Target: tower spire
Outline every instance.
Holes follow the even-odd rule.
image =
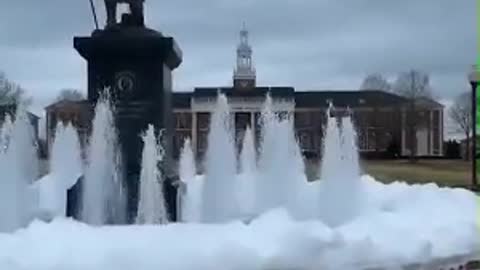
[[[249,33],[246,27],[245,22],[243,22],[241,31],[240,32],[240,42],[237,47],[237,58],[236,67],[233,76],[234,88],[251,88],[255,87],[256,74],[252,59],[252,49],[248,41],[248,35]]]

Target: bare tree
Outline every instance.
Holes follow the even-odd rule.
[[[0,72],[0,105],[6,105],[4,104],[13,105],[17,105],[20,103],[29,104],[31,101],[31,99],[25,97],[25,90],[17,84],[9,80],[3,72]]]
[[[468,161],[470,158],[470,138],[472,130],[472,123],[471,100],[471,95],[468,91],[457,96],[453,104],[448,111],[450,118],[454,121],[458,128],[457,130],[464,133],[466,138],[466,151],[465,156]]]
[[[406,109],[406,117],[407,133],[409,138],[410,158],[412,162],[416,162],[417,146],[417,130],[420,124],[422,124],[417,110],[420,102],[426,98],[431,99],[431,89],[428,74],[413,69],[407,72],[400,73],[393,86],[393,91],[398,94],[406,98],[408,102]]]
[[[366,76],[362,83],[360,87],[360,90],[379,90],[387,92],[391,90],[391,85],[381,74],[377,73],[373,73]]]
[[[61,101],[77,101],[84,100],[85,98],[83,94],[83,93],[76,89],[62,89],[56,99],[56,102]]]

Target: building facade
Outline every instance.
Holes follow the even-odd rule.
[[[176,130],[174,147],[177,155],[185,138],[191,138],[193,148],[198,158],[202,157],[207,146],[207,136],[210,116],[214,110],[217,93],[222,92],[228,97],[235,129],[235,141],[239,143],[247,126],[251,127],[258,140],[260,129],[258,120],[267,94],[272,97],[274,111],[285,114],[293,115],[295,128],[300,147],[306,155],[317,156],[321,154],[322,142],[328,104],[332,102],[337,110],[351,110],[358,135],[358,146],[361,153],[374,153],[381,156],[388,152],[395,152],[397,156],[408,156],[413,145],[411,141],[416,141],[416,156],[441,156],[443,152],[443,105],[428,99],[416,101],[416,112],[409,111],[410,100],[394,94],[376,90],[364,91],[323,91],[319,90],[297,91],[292,87],[260,87],[256,85],[256,71],[253,64],[252,49],[248,42],[248,32],[245,28],[240,31],[240,41],[236,51],[237,55],[236,67],[233,74],[233,82],[231,87],[208,87],[196,88],[190,93],[174,93],[174,106]]]
[[[396,156],[408,156],[410,152],[411,140],[409,117],[416,118],[416,150],[417,156],[441,156],[443,152],[443,105],[438,105],[419,106],[414,116],[408,110],[408,101],[396,95],[379,91],[311,91],[295,92],[293,88],[283,87],[254,87],[247,93],[240,89],[224,88],[198,88],[192,93],[182,93],[182,99],[175,108],[175,148],[178,154],[183,142],[187,138],[191,139],[194,150],[200,159],[206,150],[210,116],[215,109],[216,96],[218,92],[224,92],[228,98],[231,110],[236,143],[240,143],[243,137],[243,133],[248,125],[253,130],[258,141],[260,133],[260,125],[259,120],[266,94],[270,94],[272,98],[274,111],[281,114],[293,115],[294,125],[299,143],[302,150],[306,155],[320,156],[327,109],[329,102],[333,103],[337,110],[351,110],[358,137],[358,148],[361,153],[384,154],[396,151]]]
[[[199,87],[190,92],[175,92],[172,97],[175,128],[173,154],[177,159],[186,138],[190,138],[197,158],[201,159],[206,151],[210,117],[215,109],[217,95],[220,91],[227,96],[230,103],[235,139],[237,146],[242,140],[247,125],[254,131],[257,143],[260,137],[260,116],[267,93],[272,97],[273,109],[277,113],[292,116],[296,133],[301,149],[306,156],[321,156],[323,134],[326,121],[326,111],[330,102],[334,104],[337,111],[351,111],[358,136],[358,147],[361,154],[382,157],[386,155],[409,156],[412,147],[418,156],[443,156],[443,105],[428,99],[416,100],[416,112],[409,112],[410,100],[394,94],[376,90],[362,91],[327,91],[323,90],[295,91],[294,87],[282,87],[256,86],[256,72],[253,62],[253,51],[248,41],[248,32],[244,27],[240,32],[240,41],[236,51],[237,59],[232,78],[232,85],[227,87]],[[93,113],[92,105],[83,100],[82,102],[61,102],[47,107],[47,128],[50,148],[55,125],[59,121],[71,121],[79,130],[82,144],[86,147]],[[417,128],[411,128],[414,124]]]

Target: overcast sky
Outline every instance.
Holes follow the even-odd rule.
[[[471,0],[238,0],[146,0],[146,22],[148,26],[176,39],[183,52],[184,58],[182,65],[174,72],[174,87],[176,91],[187,91],[196,86],[215,86],[230,85],[235,56],[235,47],[238,41],[238,33],[244,20],[250,32],[250,40],[253,47],[259,85],[284,85],[293,86],[298,90],[357,89],[366,73],[379,72],[393,79],[398,72],[414,68],[422,70],[430,74],[433,89],[436,96],[443,101],[450,100],[460,92],[469,90],[466,74],[476,57],[475,1]],[[38,112],[54,98],[61,88],[78,88],[86,92],[86,64],[72,47],[72,38],[76,35],[89,35],[94,27],[88,0],[17,0],[13,1],[1,0],[4,4],[0,9],[0,67],[13,80],[22,85],[35,100],[34,109]],[[104,19],[102,1],[96,0],[101,23]]]

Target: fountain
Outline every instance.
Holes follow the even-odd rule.
[[[61,186],[65,188],[65,190],[70,189],[76,182],[76,181],[83,171],[83,163],[81,159],[81,151],[80,144],[77,132],[70,123],[65,126],[61,123],[58,123],[56,129],[56,133],[52,148],[50,163],[50,173],[53,174]]]
[[[295,213],[298,208],[296,195],[305,183],[303,158],[302,157],[293,130],[293,120],[290,116],[284,119],[279,119],[272,110],[272,103],[271,98],[267,96],[264,109],[262,113],[262,134],[261,151],[259,164],[259,176],[257,180],[256,195],[255,197],[256,213],[259,214],[273,208],[280,207],[285,207],[290,210],[290,213]]]
[[[197,175],[191,146],[186,142],[182,156],[180,172],[181,181],[186,184],[184,221],[209,224],[171,224],[164,226],[115,226],[126,219],[126,193],[128,197],[129,219],[138,213],[137,223],[161,223],[164,205],[157,162],[162,158],[151,126],[145,133],[143,157],[139,135],[148,124],[153,124],[156,130],[166,129],[165,151],[170,147],[172,72],[182,62],[182,54],[174,39],[144,26],[143,4],[139,2],[117,24],[115,19],[104,29],[96,29],[91,35],[74,38],[74,47],[88,63],[88,102],[97,105],[83,179],[79,184],[83,200],[81,211],[82,222],[61,218],[47,221],[35,221],[25,228],[40,201],[36,201],[38,191],[32,183],[36,177],[36,155],[25,113],[20,110],[10,132],[6,122],[0,139],[0,269],[18,270],[49,269],[271,269],[396,269],[420,262],[425,269],[449,269],[454,265],[463,265],[478,254],[479,239],[475,221],[478,197],[469,191],[458,189],[441,189],[434,185],[383,184],[368,176],[360,176],[355,129],[351,118],[336,119],[328,117],[319,180],[307,184],[301,152],[296,139],[291,118],[280,119],[275,115],[272,98],[267,96],[262,116],[262,138],[253,152],[252,135],[247,132],[240,160],[241,170],[237,173],[237,159],[230,121],[228,101],[224,95],[219,95],[216,109],[211,120],[204,175]],[[72,146],[63,154],[59,149],[52,159],[51,175],[63,175],[55,178],[60,188],[68,187],[76,177],[75,135],[65,129],[63,135],[57,135],[56,147]],[[115,114],[105,99],[98,99],[106,85],[115,99]],[[68,177],[61,158],[73,163],[74,169]],[[107,13],[112,14],[117,1],[110,1]],[[140,202],[137,202],[137,183],[140,183]],[[168,195],[167,206],[175,210]],[[166,179],[174,178],[162,170]],[[40,179],[38,185],[45,184],[46,179]],[[255,158],[258,153],[258,167],[254,162]],[[165,180],[167,186],[174,182]],[[165,165],[164,170],[174,169]]]
[[[206,154],[206,173],[202,193],[202,221],[207,222],[220,222],[230,220],[238,214],[238,206],[235,194],[236,186],[236,152],[234,147],[229,106],[225,95],[220,94],[217,99],[217,105],[216,109],[213,113],[210,124],[210,130],[208,136],[208,146]]]
[[[2,176],[0,183],[0,211],[1,215],[0,222],[0,232],[10,232],[27,225],[34,213],[34,207],[36,203],[37,196],[30,187],[38,174],[38,169],[37,150],[34,141],[32,126],[30,124],[26,111],[21,107],[17,109],[15,122],[9,132],[9,121],[3,129],[3,134],[9,134],[7,142],[3,147],[5,153],[0,153],[0,169]]]
[[[403,210],[402,205],[408,205],[407,201],[394,203],[387,190],[400,190],[401,184],[397,186],[380,184],[370,177],[361,175],[357,145],[357,137],[353,118],[351,114],[333,117],[335,108],[331,104],[327,112],[327,120],[324,137],[323,156],[318,180],[308,184],[305,176],[302,155],[294,134],[291,118],[280,119],[275,115],[271,98],[267,96],[262,116],[262,140],[259,146],[260,157],[258,168],[254,162],[254,151],[250,149],[253,143],[249,141],[249,131],[247,130],[239,159],[241,164],[239,174],[221,183],[217,192],[222,192],[226,181],[237,188],[242,207],[236,216],[230,217],[231,222],[238,219],[254,224],[258,223],[263,224],[262,216],[274,215],[280,209],[284,209],[285,213],[297,222],[311,221],[324,223],[331,230],[335,230],[335,244],[330,245],[327,253],[333,255],[334,251],[344,245],[353,245],[339,254],[354,254],[359,257],[362,249],[376,250],[392,237],[397,234],[404,235],[403,241],[396,239],[407,249],[409,243],[416,248],[410,250],[414,256],[407,258],[397,258],[399,250],[393,251],[389,256],[377,250],[378,254],[368,254],[376,258],[362,264],[360,258],[347,260],[342,257],[323,259],[331,263],[330,267],[341,265],[352,268],[356,265],[367,268],[380,265],[397,267],[411,261],[425,265],[436,261],[432,248],[437,242],[431,233],[430,240],[423,242],[417,239],[404,237],[406,231],[420,231],[419,227],[413,223],[392,218],[403,216],[408,220],[407,215],[414,216],[415,209],[408,207]],[[203,200],[208,200],[207,194],[196,187],[207,181],[205,176],[196,176],[195,181],[187,182],[187,193],[184,199],[188,200],[199,197]],[[473,195],[464,194],[463,202],[466,212],[473,214],[475,202]],[[460,254],[466,254],[461,260],[465,261],[473,255],[468,253],[475,249],[473,242],[466,241],[462,246]],[[374,224],[381,224],[382,228],[372,234],[366,234],[365,228]],[[225,170],[219,166],[213,166],[208,173],[216,175]],[[223,203],[229,203],[233,197],[216,194],[215,196],[223,198]],[[215,126],[218,120],[214,117],[211,123],[211,130],[215,130]],[[253,193],[247,188],[249,181],[254,184]],[[441,256],[457,254],[451,250]],[[430,215],[425,208],[420,215]],[[416,188],[412,186],[409,194],[413,195]],[[475,228],[471,226],[467,230],[471,234]],[[225,219],[208,222],[222,223]],[[255,205],[254,211],[249,208],[249,204]],[[224,101],[218,106],[224,106],[229,103]],[[244,177],[248,172],[253,172],[250,177]],[[438,197],[443,192],[448,192],[437,190]],[[450,263],[456,264],[460,263],[450,259]],[[214,153],[224,155],[217,149]],[[425,186],[425,198],[432,195],[427,195]],[[274,220],[277,226],[281,221]],[[465,235],[455,237],[462,239]],[[467,218],[471,224],[473,219]],[[205,221],[203,216],[198,219]],[[229,111],[222,107],[222,111]],[[450,196],[463,196],[459,194]],[[422,203],[428,205],[426,200]]]
[[[255,173],[257,168],[256,162],[257,162],[255,145],[254,140],[254,135],[251,129],[252,128],[247,127],[246,132],[245,130],[240,157],[241,163],[241,168],[240,170],[241,174],[251,175]]]
[[[60,122],[57,125],[52,150],[50,162],[50,173],[36,181],[34,185],[39,194],[39,205],[37,210],[39,215],[44,219],[48,220],[57,217],[66,217],[66,211],[67,191],[73,187],[81,176],[83,172],[83,166],[81,156],[80,144],[76,130],[70,124],[66,125]]]
[[[354,122],[351,116],[344,118],[342,122],[342,149],[344,164],[349,168],[345,171],[349,174],[348,178],[353,179],[357,178],[361,175],[361,171],[359,161],[358,147],[357,144],[358,138],[356,130],[354,126]]]
[[[246,131],[245,131],[240,154],[240,164],[239,187],[240,192],[238,196],[238,201],[242,202],[240,211],[244,214],[241,215],[248,217],[254,216],[254,212],[255,188],[257,176],[257,159],[255,146],[254,139],[254,135],[251,129],[247,127]]]
[[[339,119],[331,117],[327,118],[323,157],[319,180],[310,183],[306,180],[301,152],[294,134],[291,118],[280,119],[274,115],[272,100],[268,98],[263,114],[262,139],[259,145],[259,167],[256,163],[252,131],[246,131],[240,158],[241,168],[237,173],[237,159],[231,133],[228,101],[224,95],[219,95],[210,126],[205,175],[195,175],[195,161],[189,140],[185,142],[180,163],[180,174],[187,191],[183,198],[182,218],[187,224],[173,224],[166,226],[109,226],[113,209],[126,209],[117,196],[123,192],[116,177],[118,169],[115,134],[108,102],[103,101],[97,105],[85,182],[85,204],[89,198],[100,207],[92,209],[93,203],[85,207],[88,218],[83,222],[98,226],[90,226],[71,220],[59,218],[48,222],[33,222],[24,230],[12,231],[27,225],[34,200],[30,200],[29,186],[32,179],[31,172],[24,171],[34,149],[25,120],[20,113],[14,124],[6,153],[0,155],[0,167],[9,177],[0,178],[0,230],[7,233],[0,233],[0,268],[29,270],[58,268],[67,269],[85,268],[85,262],[89,269],[148,269],[171,268],[185,270],[194,268],[221,269],[394,269],[417,265],[426,269],[437,269],[453,266],[465,268],[468,261],[478,259],[479,243],[476,225],[477,196],[467,190],[440,188],[435,185],[409,185],[397,182],[388,185],[380,183],[368,176],[361,176],[353,117],[347,116]],[[140,198],[137,224],[163,223],[165,206],[162,199],[161,178],[157,165],[162,156],[151,125],[143,138],[144,142],[140,186]],[[56,139],[57,144],[74,145],[75,137],[67,128]],[[52,172],[64,173],[58,165],[52,164]],[[72,254],[66,261],[65,250]],[[424,220],[433,221],[427,225]]]
[[[114,121],[110,101],[103,97],[97,104],[93,121],[93,128],[89,147],[88,158],[88,162],[86,166],[84,179],[82,183],[82,198],[81,213],[82,221],[94,225],[101,225],[109,223],[122,223],[125,218],[125,202],[121,172],[116,130],[114,126]]]
[[[335,177],[342,170],[343,166],[341,153],[342,153],[340,137],[340,133],[337,118],[330,117],[330,111],[333,110],[333,104],[330,104],[329,108],[327,112],[327,119],[326,128],[324,132],[323,139],[324,137],[322,160],[320,172],[320,178],[331,183],[336,184]]]
[[[291,119],[281,120],[274,118],[272,123],[268,124],[270,131],[267,131],[262,144],[263,146],[260,158],[261,165],[259,174],[257,194],[256,197],[257,213],[261,213],[273,208],[284,207],[288,209],[291,214],[295,212],[297,194],[304,183],[303,160],[296,160],[298,148],[292,129],[292,123]]]
[[[142,157],[140,181],[139,200],[136,221],[137,224],[164,224],[168,223],[168,219],[163,192],[163,177],[158,165],[163,161],[164,155],[162,147],[157,144],[153,126],[149,125],[146,133],[143,137],[143,144],[144,142]]]
[[[355,217],[357,209],[360,205],[361,187],[361,182],[358,180],[360,176],[360,172],[358,152],[356,143],[357,137],[351,117],[337,119],[337,117],[327,117],[327,127],[325,135],[323,157],[320,171],[321,175],[320,191],[318,197],[318,201],[320,219],[330,226],[338,226]],[[333,106],[331,103],[326,116],[330,116]],[[339,125],[340,123],[342,128],[340,133]]]
[[[275,172],[275,165],[274,161],[275,157],[275,152],[277,151],[277,147],[284,147],[286,146],[275,145],[276,141],[278,129],[278,119],[273,111],[272,99],[270,95],[267,95],[261,115],[260,119],[261,131],[261,136],[258,165],[259,175],[256,181],[254,195],[255,214],[262,212],[271,207],[274,203],[275,198],[270,198],[270,194],[275,197],[271,191],[272,185],[275,185],[275,181],[273,173]],[[270,170],[270,178],[266,177],[269,171]],[[267,199],[263,196],[267,194]],[[273,184],[268,182],[274,181]]]
[[[0,127],[0,154],[5,153],[8,145],[9,139],[13,126],[12,119],[11,121],[11,116],[8,114],[6,114],[4,120],[3,124]]]
[[[181,180],[182,181],[186,183],[187,182],[192,181],[195,177],[197,172],[196,171],[196,167],[194,154],[192,148],[190,139],[187,138],[185,141],[181,152],[179,166],[179,176]]]
[[[202,181],[197,181],[196,176],[196,167],[194,155],[192,148],[190,139],[186,139],[182,148],[179,164],[179,176],[182,183],[183,190],[182,188],[183,195],[180,196],[181,216],[181,220],[187,222],[195,222],[200,221],[200,216],[199,214],[201,210],[199,206],[201,204],[200,197],[200,193]]]

